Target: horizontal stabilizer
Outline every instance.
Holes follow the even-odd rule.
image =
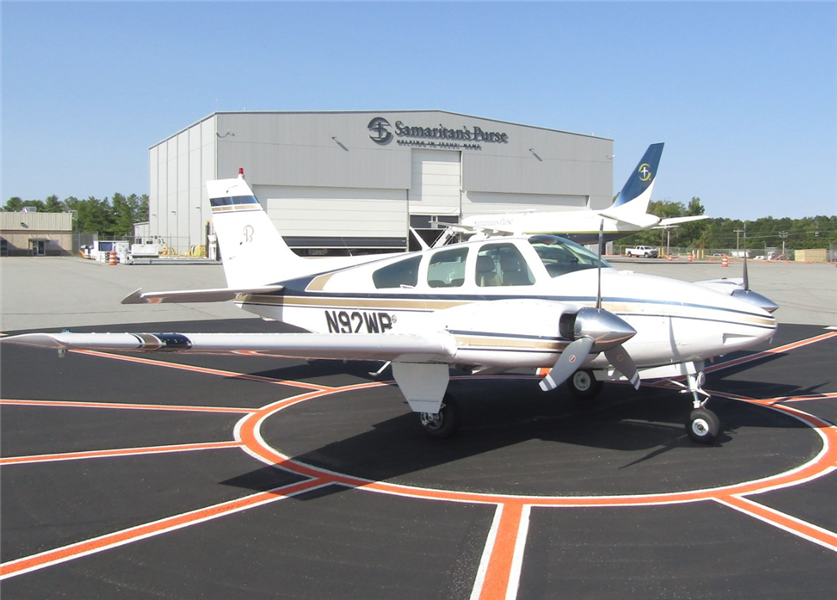
[[[643,229],[649,228],[658,223],[659,218],[653,215],[646,213],[634,213],[614,211],[607,209],[600,213],[601,216],[617,221],[617,223],[628,224]]]
[[[656,227],[654,227],[655,229],[672,227],[683,223],[706,219],[711,218],[706,215],[696,215],[694,216],[689,216],[669,218],[662,219]]]
[[[245,288],[224,288],[197,290],[189,290],[154,292],[142,292],[141,288],[136,290],[131,294],[122,300],[122,304],[190,303],[202,303],[231,301],[240,295],[257,294],[264,294],[281,291],[284,287],[280,285]]]
[[[386,360],[412,362],[449,362],[456,352],[455,339],[448,333],[421,336],[410,334],[356,334],[352,335],[301,333],[66,333],[42,333],[25,334],[0,338],[2,344],[15,344],[59,350],[88,350],[134,352],[178,352],[214,354],[268,355],[303,358],[346,360]]]

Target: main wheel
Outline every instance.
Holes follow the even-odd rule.
[[[420,423],[426,435],[433,438],[444,439],[451,437],[458,430],[460,422],[460,415],[458,405],[452,396],[446,393],[443,399],[442,404],[438,413],[420,413]]]
[[[715,440],[720,431],[720,422],[716,414],[707,409],[701,408],[693,411],[690,415],[689,421],[686,424],[686,430],[690,438],[694,441],[698,443],[708,444]]]
[[[567,380],[567,385],[569,390],[576,398],[583,399],[593,398],[599,394],[603,386],[603,382],[596,379],[592,370],[576,370],[571,377]]]

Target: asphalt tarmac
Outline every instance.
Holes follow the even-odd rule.
[[[668,387],[607,385],[597,401],[579,403],[561,388],[545,395],[528,376],[455,377],[450,388],[462,407],[463,425],[457,437],[444,441],[427,439],[385,371],[379,381],[368,374],[377,364],[238,357],[71,352],[62,358],[47,350],[3,345],[0,360],[0,525],[0,591],[4,598],[642,598],[833,598],[837,592],[837,429],[836,336],[833,304],[799,314],[818,321],[796,324],[779,312],[780,326],[772,345],[719,359],[706,373],[711,407],[723,421],[723,432],[712,446],[693,445],[683,430],[691,399]],[[262,331],[279,326],[255,319],[199,314],[153,317],[175,305],[123,307],[99,315],[105,322],[85,323],[87,313],[16,297],[26,288],[10,288],[9,265],[3,258],[3,331],[72,328],[77,331]],[[135,289],[130,279],[148,278],[147,289],[223,287],[215,266],[111,267],[65,258],[57,266],[81,272],[82,294],[65,289],[65,301],[98,303]],[[779,288],[800,305],[832,290],[834,265],[762,265],[761,282]],[[63,281],[63,274],[24,283],[42,292]],[[687,270],[697,266],[638,262],[632,268]],[[813,279],[824,282],[808,294],[791,283]]]

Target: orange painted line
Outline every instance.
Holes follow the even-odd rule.
[[[512,572],[523,510],[523,504],[516,502],[507,502],[502,505],[499,524],[480,593],[479,600],[501,600],[506,598],[509,590],[510,578]],[[512,582],[516,589],[517,581]]]
[[[139,357],[127,356],[105,352],[88,350],[73,350],[71,351],[80,354],[116,360],[191,372],[246,380],[309,389],[328,390],[332,388],[315,384],[305,383],[262,376],[246,374],[223,370],[195,366]]]
[[[194,412],[247,414],[258,410],[251,408],[217,407],[205,406],[173,405],[98,402],[45,400],[0,399],[0,405],[36,406],[43,407],[98,408],[102,409],[135,410],[177,411]]]
[[[0,580],[5,579],[92,554],[118,547],[130,543],[252,508],[303,493],[322,486],[324,482],[317,480],[308,480],[303,482],[289,485],[174,516],[109,534],[0,564]]]
[[[0,466],[9,465],[41,463],[95,458],[118,457],[181,452],[233,448],[240,448],[243,443],[235,441],[198,443],[160,446],[117,449],[48,454],[0,458]]]
[[[820,527],[811,524],[746,498],[735,496],[730,496],[716,499],[720,503],[750,516],[833,551],[837,553],[837,534]]]
[[[734,366],[736,366],[795,349],[837,337],[837,332],[831,332],[801,340],[747,356],[709,366],[704,369],[704,372],[709,373]]]
[[[773,398],[773,403],[786,402],[799,402],[817,400],[824,400],[837,398],[837,392],[833,392],[829,393],[825,393],[802,395]]]

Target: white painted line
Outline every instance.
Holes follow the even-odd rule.
[[[522,570],[523,561],[528,533],[530,520],[531,506],[525,504],[522,508],[518,531],[509,578],[506,596],[506,600],[515,600],[518,594],[519,582]]]
[[[482,556],[480,562],[470,600],[479,600],[485,580],[486,575],[495,544],[504,506],[503,504],[498,504],[495,513],[486,541]]]

